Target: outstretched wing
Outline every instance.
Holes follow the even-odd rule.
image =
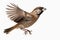
[[[14,4],[10,3],[11,5],[12,6],[8,5],[7,4],[8,8],[6,8],[7,10],[8,18],[9,16],[12,21],[13,19],[13,21],[18,23],[23,17],[24,19],[25,12],[17,6]]]

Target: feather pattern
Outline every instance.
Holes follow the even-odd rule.
[[[24,11],[14,4],[10,3],[11,5],[12,6],[8,5],[7,4],[8,8],[5,9],[7,9],[6,13],[7,11],[8,17],[10,17],[10,19],[16,22],[22,19],[23,18],[25,13],[24,12],[26,11]],[[17,21],[17,19],[18,19],[18,20]]]

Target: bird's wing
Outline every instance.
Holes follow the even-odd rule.
[[[7,10],[8,17],[15,22],[19,22],[23,17],[24,19],[24,13],[25,15],[24,11],[14,4],[10,3],[11,5],[12,6],[8,5],[7,4],[8,8],[6,8]]]

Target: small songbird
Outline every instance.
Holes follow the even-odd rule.
[[[45,12],[43,11],[47,9],[43,7],[37,7],[30,13],[27,12],[18,7],[17,5],[10,3],[12,5],[6,5],[9,7],[5,9],[7,9],[7,14],[10,19],[17,23],[17,24],[9,28],[4,30],[4,33],[8,34],[10,32],[14,29],[19,28],[24,31],[25,34],[29,33],[30,35],[31,33],[31,31],[27,29],[25,28],[27,28],[34,24],[42,13],[43,12]]]

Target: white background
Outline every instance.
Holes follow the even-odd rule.
[[[58,0],[0,0],[0,40],[60,40],[60,1]],[[39,17],[39,18],[36,22],[36,23],[27,29],[32,30],[32,35],[26,34],[28,35],[24,35],[24,32],[22,30],[18,29],[16,29],[12,31],[8,34],[7,35],[4,33],[4,29],[11,27],[16,24],[16,23],[11,20],[7,17],[6,11],[6,7],[8,6],[5,6],[10,4],[8,3],[13,3],[17,5],[22,9],[28,12],[31,12],[34,8],[38,6],[42,6],[48,9]]]

